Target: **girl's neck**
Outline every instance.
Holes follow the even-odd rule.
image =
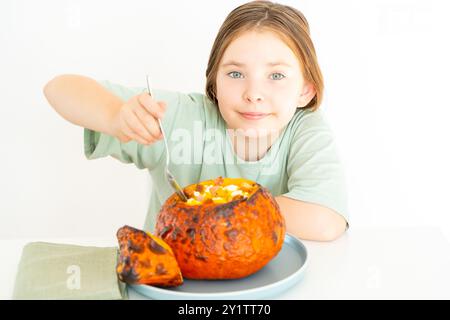
[[[227,129],[227,133],[232,143],[234,153],[241,159],[245,161],[257,161],[261,160],[270,149],[273,144],[279,136],[282,130],[277,131],[266,136],[260,137],[250,137],[239,134],[238,130]]]

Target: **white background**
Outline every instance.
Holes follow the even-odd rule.
[[[83,151],[83,130],[66,122],[53,111],[44,98],[42,88],[53,76],[64,73],[75,73],[132,86],[145,86],[145,73],[152,74],[154,87],[189,92],[203,92],[207,60],[215,35],[228,12],[245,1],[153,1],[147,0],[111,1],[1,0],[0,5],[0,47],[1,133],[0,182],[0,239],[31,237],[108,237],[124,224],[142,226],[148,205],[151,183],[147,172],[110,158],[87,161]],[[356,227],[438,226],[450,240],[449,169],[449,72],[449,7],[446,1],[283,1],[303,11],[308,20],[326,83],[326,95],[323,107],[335,133],[341,156],[346,166],[350,199],[351,224]]]

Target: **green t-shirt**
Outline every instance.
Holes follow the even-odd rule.
[[[171,158],[170,169],[181,186],[185,186],[218,177],[241,177],[255,181],[269,189],[274,196],[282,195],[294,199],[317,204],[330,208],[340,214],[348,221],[346,186],[343,167],[339,159],[332,133],[321,110],[313,112],[306,109],[299,109],[262,159],[255,161],[244,161],[234,153],[231,140],[227,131],[227,126],[216,105],[203,94],[195,93],[186,94],[155,89],[153,93],[155,100],[167,102],[167,108],[162,124],[166,135],[169,139],[169,146]],[[125,163],[133,163],[140,169],[147,169],[151,176],[153,184],[149,207],[143,228],[148,231],[153,231],[158,213],[163,203],[173,192],[165,178],[165,149],[163,140],[147,146],[132,141],[124,143],[109,135],[85,129],[84,134],[85,155],[89,159],[111,156]],[[144,87],[127,87],[106,81],[98,81],[101,85],[125,101],[145,91]]]

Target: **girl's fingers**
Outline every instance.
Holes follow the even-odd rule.
[[[139,131],[136,132],[140,134],[141,134],[141,132],[146,134],[141,136],[143,137],[147,140],[152,140],[156,139],[154,135],[152,134],[152,130],[147,126],[148,119],[142,119],[143,115],[142,113],[145,112],[142,108],[135,108],[132,110],[137,120],[140,124]],[[146,131],[144,132],[140,131],[143,129],[141,129],[142,128]]]
[[[158,119],[162,119],[164,115],[166,108],[166,103],[162,102],[156,102],[148,93],[144,93],[140,95],[139,94],[138,99],[139,103],[146,109],[146,111],[150,113],[154,118]]]
[[[161,120],[163,116],[164,118],[165,111],[166,113],[167,106],[166,102],[162,101],[158,101],[160,102],[157,102],[160,108],[160,110],[162,110],[162,117],[160,118]]]
[[[141,144],[146,145],[150,144],[151,143],[147,141],[142,138],[133,132],[131,129],[127,128],[125,129],[124,130],[124,134],[125,134],[131,139]]]
[[[141,122],[146,128],[147,130],[154,139],[159,139],[163,136],[162,135],[160,128],[159,123],[153,116],[148,113],[146,109],[142,108],[136,108],[134,111]]]
[[[138,118],[135,113],[131,110],[129,110],[128,114],[124,117],[124,121],[129,130],[134,138],[137,136],[140,139],[135,139],[139,142],[146,144],[152,143],[154,140],[152,136],[143,125]]]

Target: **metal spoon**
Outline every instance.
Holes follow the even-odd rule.
[[[175,178],[171,172],[169,171],[170,155],[166,136],[160,119],[158,119],[159,125],[164,139],[166,154],[166,161],[165,172],[166,178],[170,185],[175,191],[182,201],[186,202],[188,200],[183,190],[177,182]],[[149,82],[149,77],[147,74],[147,88],[149,93],[153,98],[153,96]]]

